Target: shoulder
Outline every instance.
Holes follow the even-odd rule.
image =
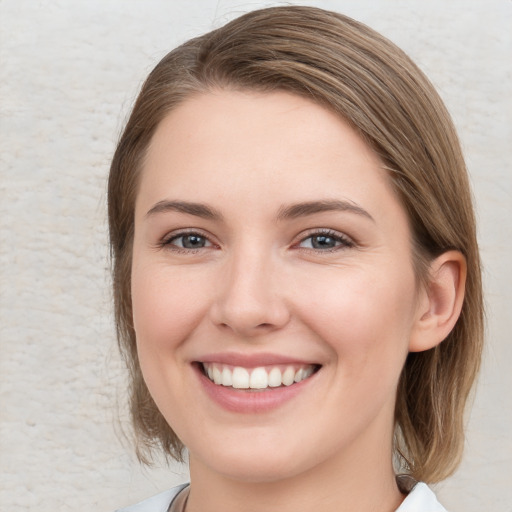
[[[115,512],[167,512],[172,501],[182,489],[183,489],[189,484],[183,484],[161,493],[136,504],[118,510]]]
[[[423,482],[418,482],[412,489],[396,512],[447,512],[445,508],[439,503],[433,491]]]

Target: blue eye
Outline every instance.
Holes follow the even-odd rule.
[[[353,245],[351,241],[344,237],[338,234],[327,232],[329,233],[315,233],[305,238],[299,243],[299,247],[308,249],[319,250],[324,250],[326,251],[344,247],[350,247]]]
[[[212,246],[212,243],[205,237],[197,233],[185,233],[173,237],[164,243],[169,246],[174,246],[181,249],[191,249],[189,250],[199,249]]]

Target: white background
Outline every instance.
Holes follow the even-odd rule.
[[[0,0],[0,511],[111,511],[186,480],[186,468],[142,470],[133,458],[129,444],[117,440],[127,413],[123,407],[124,375],[119,361],[112,328],[105,208],[106,177],[115,142],[143,78],[165,53],[184,40],[216,27],[243,12],[272,3],[260,1],[168,0]],[[485,362],[468,430],[465,459],[457,474],[436,488],[450,512],[512,511],[512,338],[512,131],[512,0],[330,0],[289,3],[314,5],[346,13],[384,33],[410,54],[435,83],[453,115],[463,143],[476,198],[487,295],[488,335]]]

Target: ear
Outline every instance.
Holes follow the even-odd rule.
[[[422,288],[418,301],[417,315],[410,339],[409,350],[413,352],[424,351],[434,347],[443,341],[453,329],[461,311],[464,297],[467,268],[465,257],[458,251],[453,250],[445,252],[431,262],[428,281]]]

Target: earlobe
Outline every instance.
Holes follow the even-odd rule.
[[[436,346],[446,338],[457,322],[463,305],[467,267],[465,257],[458,251],[446,251],[431,262],[428,281],[425,285],[418,302],[418,311],[409,346],[410,352],[418,352],[427,350]]]

